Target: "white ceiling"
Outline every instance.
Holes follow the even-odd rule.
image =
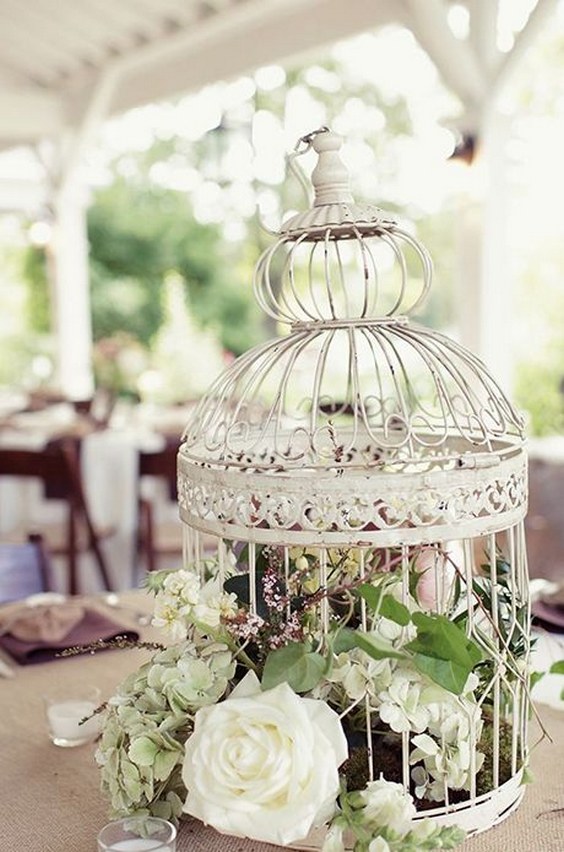
[[[181,94],[217,80],[228,78],[263,64],[274,62],[405,16],[405,0],[204,0],[22,0],[0,0],[0,142],[4,148],[61,132],[64,127],[79,127],[88,109],[98,109],[105,114],[116,113],[141,104]]]

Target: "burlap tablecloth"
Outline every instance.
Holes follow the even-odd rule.
[[[0,852],[95,852],[97,833],[107,820],[107,804],[99,790],[99,774],[93,759],[94,744],[72,749],[57,748],[49,741],[44,718],[42,695],[55,685],[68,680],[99,686],[105,698],[109,696],[120,679],[147,658],[148,651],[108,651],[92,656],[70,658],[20,668],[14,678],[0,680],[0,734],[1,750],[0,779]],[[531,767],[536,780],[527,790],[523,804],[517,812],[498,827],[467,841],[461,849],[465,852],[564,852],[564,714],[548,708],[539,708],[554,742],[544,740],[533,752]],[[177,845],[178,852],[276,852],[277,847],[224,836],[195,822],[182,824]],[[126,625],[135,626],[126,613],[113,611]],[[133,599],[134,605],[148,606],[144,595]]]

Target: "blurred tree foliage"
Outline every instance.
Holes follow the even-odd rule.
[[[88,228],[91,251],[93,325],[95,339],[107,337],[124,328],[148,347],[163,321],[162,283],[169,272],[176,271],[185,282],[190,308],[198,321],[217,326],[224,348],[237,353],[242,352],[257,335],[253,328],[250,303],[232,283],[230,275],[236,259],[230,256],[217,226],[200,224],[194,219],[187,195],[157,186],[147,181],[139,182],[118,178],[109,187],[98,192],[89,211]]]

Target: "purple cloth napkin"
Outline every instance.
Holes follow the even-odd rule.
[[[125,628],[108,618],[102,613],[96,610],[86,609],[83,619],[74,627],[67,634],[64,638],[57,642],[35,641],[24,641],[16,638],[8,632],[0,637],[0,647],[10,655],[20,665],[45,662],[55,659],[64,650],[79,645],[87,645],[100,639],[109,640],[121,635],[132,641],[139,639],[139,633],[129,628]]]
[[[564,632],[564,606],[560,605],[552,605],[540,600],[533,603],[531,608],[534,619],[540,626],[552,632]]]

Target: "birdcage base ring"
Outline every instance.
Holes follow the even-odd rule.
[[[519,807],[525,792],[521,770],[506,782],[490,792],[451,806],[448,810],[444,807],[421,812],[417,818],[421,819],[429,817],[442,826],[455,825],[466,831],[468,837],[473,836],[496,826],[508,817]],[[314,830],[302,841],[286,848],[311,852],[321,850],[326,834],[326,827],[321,827]],[[352,852],[355,839],[345,840],[345,852]]]

